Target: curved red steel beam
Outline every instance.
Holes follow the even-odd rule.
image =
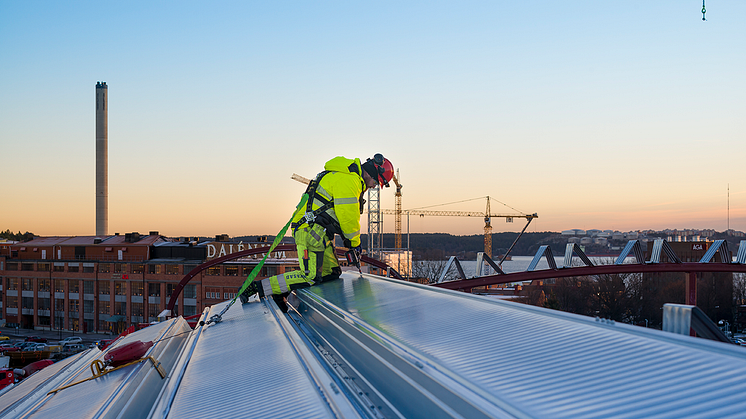
[[[267,253],[266,252],[270,246],[263,246],[232,253],[221,257],[210,260],[199,265],[186,274],[173,291],[169,299],[166,309],[172,312],[178,297],[186,284],[193,278],[202,271],[225,262],[233,260],[250,255]],[[386,269],[393,274],[395,278],[402,279],[398,272],[385,263],[367,256],[363,255],[360,260],[370,265],[382,269]],[[287,244],[283,245],[278,245],[272,252],[287,251],[295,251],[297,247],[293,244]],[[338,256],[344,256],[345,251],[340,249],[335,249]]]
[[[685,263],[629,264],[588,266],[578,267],[519,272],[486,276],[470,279],[445,282],[432,285],[437,287],[455,290],[469,290],[475,287],[517,282],[554,278],[582,276],[610,274],[629,273],[676,272],[686,273],[697,272],[739,272],[746,273],[746,265],[741,264],[713,262],[709,263],[687,262]]]

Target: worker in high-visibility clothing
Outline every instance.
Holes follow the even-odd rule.
[[[344,246],[356,252],[358,257],[362,252],[360,237],[360,217],[363,211],[363,194],[366,190],[377,186],[388,187],[393,177],[393,164],[379,153],[372,158],[361,164],[360,158],[350,159],[339,156],[327,161],[323,169],[309,185],[306,191],[309,198],[306,206],[298,209],[293,216],[291,225],[298,255],[300,269],[253,282],[240,296],[242,303],[246,303],[251,295],[258,293],[260,297],[272,295],[283,312],[288,309],[284,298],[293,290],[336,279],[342,274],[335,252],[333,243],[335,234],[342,237]]]

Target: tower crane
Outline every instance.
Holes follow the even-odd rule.
[[[402,240],[401,225],[402,207],[401,209],[402,201],[402,196],[401,192],[402,186],[400,182],[399,170],[397,168],[396,174],[393,178],[396,187],[395,198],[395,249],[402,249]]]
[[[505,218],[507,222],[512,222],[514,218],[523,218],[527,220],[526,224],[519,235],[505,254],[500,262],[507,256],[533,219],[538,218],[538,213],[530,214],[506,214],[492,213],[490,206],[490,199],[487,195],[486,211],[482,212],[458,211],[443,211],[421,210],[389,210],[381,209],[381,214],[394,215],[400,217],[400,214],[426,216],[450,216],[473,217],[483,217],[485,223],[484,230],[484,253],[492,258],[492,232],[491,219],[495,217],[500,218]],[[400,235],[400,228],[396,231]]]

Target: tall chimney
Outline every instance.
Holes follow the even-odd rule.
[[[108,235],[108,88],[106,82],[97,82],[96,87],[96,236],[104,236]]]

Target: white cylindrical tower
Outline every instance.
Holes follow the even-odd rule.
[[[97,82],[96,87],[96,236],[104,236],[108,235],[108,88],[106,82]]]

